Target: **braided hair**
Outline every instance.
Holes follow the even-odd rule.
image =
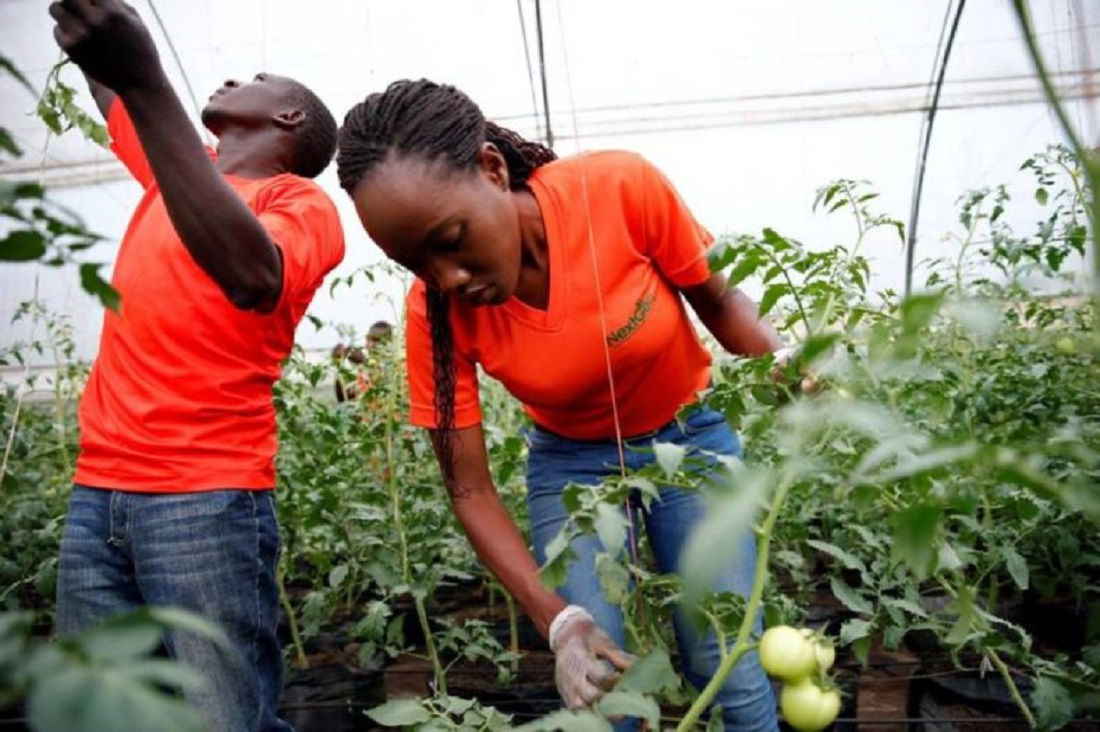
[[[338,138],[337,169],[340,185],[351,196],[356,187],[390,157],[417,157],[429,162],[442,162],[455,171],[472,171],[477,167],[483,144],[490,141],[506,161],[511,191],[523,190],[534,169],[556,159],[556,154],[545,146],[525,139],[516,133],[486,120],[478,106],[457,88],[423,79],[395,81],[384,92],[371,94],[347,113]],[[450,303],[447,294],[429,285],[424,296],[431,337],[436,427],[433,438],[448,491],[453,491],[453,444],[455,387],[454,336],[449,317]]]

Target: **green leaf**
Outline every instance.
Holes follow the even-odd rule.
[[[932,571],[937,554],[936,545],[936,537],[943,510],[937,506],[925,504],[918,504],[893,515],[890,520],[893,530],[892,556],[896,561],[900,561],[910,568],[919,580],[925,579]]]
[[[1029,586],[1029,569],[1026,561],[1014,547],[1006,546],[1000,551],[1005,562],[1006,569],[1016,585],[1021,590],[1027,590]]]
[[[901,304],[900,313],[904,334],[914,334],[928,325],[941,307],[944,297],[942,293],[932,293],[928,294],[916,294],[908,296]]]
[[[645,656],[636,660],[622,676],[616,686],[616,690],[627,692],[635,692],[641,694],[657,694],[667,690],[673,690],[678,689],[681,683],[680,677],[675,671],[668,653],[661,648],[657,648]]]
[[[596,515],[594,521],[597,534],[605,550],[613,557],[617,557],[626,550],[627,534],[627,522],[622,510],[619,506],[609,504],[605,502],[599,502],[596,507]]]
[[[873,609],[869,601],[862,596],[841,579],[835,576],[830,579],[831,590],[836,598],[849,609],[856,613],[865,614],[871,614]]]
[[[808,365],[812,364],[821,355],[828,352],[840,339],[840,333],[831,333],[816,334],[812,335],[803,342],[800,347],[798,353],[798,359],[801,364]]]
[[[52,134],[59,136],[63,134],[65,130],[62,125],[60,114],[43,99],[36,105],[36,114],[48,128]]]
[[[866,567],[863,561],[839,547],[830,543],[818,540],[808,540],[806,543],[811,547],[835,558],[840,561],[845,568],[858,571],[861,573],[866,573]]]
[[[199,674],[189,667],[177,661],[164,659],[146,659],[148,660],[132,661],[119,668],[121,674],[137,682],[150,686],[160,685],[170,689],[189,690],[201,688],[205,682]]]
[[[40,680],[33,689],[28,702],[28,712],[32,728],[42,730],[65,730],[69,732],[97,732],[114,729],[155,730],[166,732],[201,732],[205,727],[196,710],[171,694],[136,682],[115,669],[90,667],[71,667]]]
[[[576,558],[576,554],[569,546],[568,526],[563,526],[562,530],[549,542],[546,548],[546,561],[540,569],[540,579],[547,587],[552,588],[560,586],[566,581],[569,563]]]
[[[789,250],[793,248],[791,241],[779,234],[773,228],[764,228],[762,231],[762,238],[771,248],[774,252],[781,252]]]
[[[21,149],[14,140],[8,130],[0,126],[0,148],[9,154],[13,157],[18,158],[23,154]]]
[[[1049,198],[1049,194],[1046,188],[1042,187],[1038,187],[1035,192],[1035,199],[1037,203],[1041,206],[1045,206],[1047,203]]]
[[[791,288],[787,283],[783,282],[772,285],[767,288],[759,304],[758,308],[759,316],[762,317],[768,314],[775,306],[781,297],[789,292]]]
[[[120,305],[120,296],[116,289],[99,275],[100,264],[85,263],[80,265],[80,275],[82,288],[88,293],[96,297],[107,308],[113,311],[119,311]]]
[[[94,662],[114,662],[128,660],[149,654],[160,645],[163,635],[163,629],[160,625],[129,616],[123,616],[117,620],[113,618],[89,631],[77,640],[81,648]]]
[[[1071,696],[1065,687],[1052,679],[1045,677],[1036,678],[1034,689],[1031,695],[1031,700],[1037,713],[1037,720],[1042,729],[1054,729],[1063,726],[1073,719],[1074,711],[1074,706]]]
[[[596,574],[605,597],[613,606],[626,602],[629,597],[630,582],[631,578],[627,568],[621,563],[605,553],[599,553],[596,557]]]
[[[689,598],[697,598],[711,589],[714,581],[721,572],[736,563],[754,524],[759,505],[772,488],[773,475],[765,470],[740,466],[730,477],[737,489],[717,497],[689,538],[681,556],[679,571],[682,575],[685,592]]]
[[[656,442],[653,446],[657,463],[667,477],[672,478],[678,471],[686,453],[686,448],[682,446],[672,443],[666,443]]]
[[[883,600],[884,603],[898,608],[916,617],[927,618],[928,614],[922,607],[911,601],[903,599],[892,599],[888,598]]]
[[[420,699],[394,699],[369,710],[365,713],[377,723],[387,727],[401,727],[421,724],[431,719],[431,714],[422,704]]]
[[[446,708],[448,713],[454,715],[464,714],[476,704],[476,701],[471,699],[465,699],[458,697],[448,696],[446,699]]]
[[[101,147],[109,149],[110,139],[104,125],[96,120],[74,103],[67,103],[63,110],[71,125],[79,129],[86,138]]]
[[[598,703],[598,711],[607,717],[634,717],[644,719],[648,722],[650,729],[660,729],[660,708],[656,701],[639,693],[612,691],[604,696]]]
[[[233,648],[223,630],[218,626],[205,617],[181,608],[169,607],[147,607],[136,612],[140,613],[147,612],[149,617],[163,627],[178,630],[186,631],[205,638],[229,651]]]
[[[738,252],[738,248],[733,245],[730,237],[721,237],[708,249],[706,254],[709,270],[712,274],[716,274],[720,272],[732,263],[737,256]]]
[[[15,199],[29,199],[41,201],[44,197],[45,193],[45,189],[40,184],[22,181],[20,182],[12,182],[0,181],[4,195],[0,198],[0,202],[7,203]]]
[[[0,54],[0,69],[2,69],[13,77],[32,95],[36,95],[36,91],[26,78],[19,70],[10,59]]]
[[[593,712],[587,711],[559,710],[534,721],[515,728],[517,732],[612,732],[612,726],[607,720]]]
[[[43,236],[38,232],[31,230],[17,230],[8,234],[4,239],[0,240],[0,261],[19,262],[33,261],[39,259],[47,253],[47,246]]]
[[[850,619],[842,625],[839,636],[840,643],[843,645],[849,645],[861,639],[869,638],[874,628],[873,624],[869,621],[862,619]]]
[[[753,253],[746,253],[734,267],[727,278],[728,286],[735,287],[754,274],[764,261],[761,258]]]
[[[944,638],[944,642],[951,646],[961,646],[985,628],[987,624],[975,604],[976,590],[971,587],[964,585],[958,588],[956,597],[949,604],[946,609],[947,614],[956,614],[956,620],[950,631]]]
[[[333,568],[328,575],[328,586],[331,588],[338,588],[343,584],[347,577],[349,570],[348,566],[345,564],[340,564]]]

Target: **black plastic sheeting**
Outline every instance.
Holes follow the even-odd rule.
[[[372,724],[364,714],[365,710],[385,702],[381,664],[372,665],[369,669],[351,669],[337,665],[319,667],[294,671],[285,684],[280,707],[280,716],[300,732],[360,732]]]

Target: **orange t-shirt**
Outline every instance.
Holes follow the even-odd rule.
[[[341,261],[344,251],[343,235],[335,205],[314,182],[287,173],[262,180],[224,176],[258,218],[282,253],[284,274],[281,297],[273,312],[262,314],[236,309],[212,279],[196,264],[175,231],[133,125],[121,102],[115,101],[107,118],[113,150],[145,190],[121,243],[111,282],[121,295],[121,312],[106,311],[98,353],[79,407],[81,438],[74,482],[84,485],[138,492],[180,493],[230,488],[265,489],[275,486],[276,419],[271,390],[293,345],[295,329],[326,273]]]
[[[710,276],[705,253],[713,238],[696,222],[668,180],[642,157],[628,152],[609,151],[581,155],[538,167],[529,182],[544,221],[550,264],[550,292],[547,310],[533,309],[514,297],[501,305],[476,308],[452,299],[451,322],[454,333],[456,370],[455,427],[461,429],[481,422],[476,370],[478,364],[519,400],[536,424],[573,439],[596,439],[616,436],[604,349],[610,352],[620,423],[624,437],[644,433],[665,424],[709,382],[711,358],[690,321],[678,289],[701,283]],[[416,280],[407,297],[407,357],[412,423],[427,427],[436,427],[430,332],[426,314],[424,281]],[[592,252],[596,255],[607,326],[602,324]],[[595,243],[590,247],[589,222]]]

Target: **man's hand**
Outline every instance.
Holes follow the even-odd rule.
[[[589,707],[614,686],[621,672],[633,663],[633,657],[620,649],[604,631],[597,626],[589,613],[579,606],[571,605],[561,611],[550,627],[550,646],[555,655],[555,682],[560,695],[568,708],[573,709]]]
[[[55,21],[54,36],[59,46],[86,75],[121,95],[128,91],[157,85],[164,82],[164,75],[155,44],[148,30],[134,9],[122,0],[60,0],[50,5],[49,12]]]

